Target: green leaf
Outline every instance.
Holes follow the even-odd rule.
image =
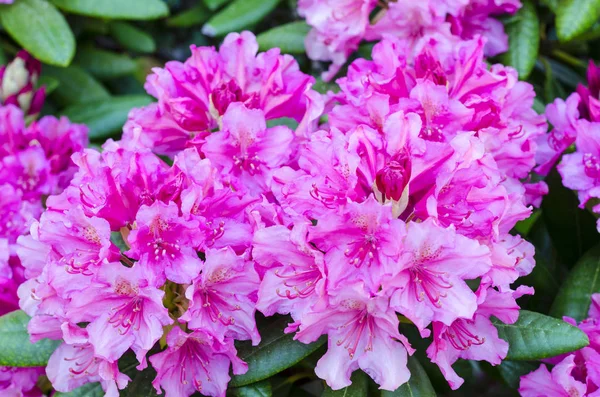
[[[63,114],[67,116],[72,122],[88,124],[89,130],[89,136],[91,140],[105,139],[120,131],[127,118],[129,111],[134,108],[148,105],[152,102],[151,97],[144,95],[130,95],[110,98],[78,105],[71,106],[63,111]]]
[[[509,349],[506,360],[537,360],[552,357],[577,350],[589,344],[588,336],[578,328],[558,319],[538,313],[521,310],[517,322],[513,324],[504,324],[497,320],[493,321],[498,331],[498,336],[509,343]]]
[[[219,8],[225,4],[231,1],[232,0],[203,0],[204,5],[210,10],[213,11]]]
[[[105,393],[100,383],[88,383],[70,392],[56,392],[52,397],[104,397]]]
[[[156,370],[150,366],[142,371],[139,371],[134,367],[126,373],[131,377],[132,380],[125,389],[121,391],[120,396],[123,397],[137,397],[141,396],[146,397],[153,397],[158,396],[155,388],[153,387],[152,382],[156,376]],[[134,365],[138,365],[137,360]]]
[[[531,0],[526,0],[511,22],[507,24],[506,29],[509,39],[509,51],[503,55],[503,60],[505,64],[512,66],[519,72],[519,78],[523,80],[527,78],[533,69],[539,52],[540,34],[540,25],[535,6]]]
[[[345,388],[338,390],[332,390],[329,386],[325,386],[325,388],[321,396],[324,397],[363,397],[368,395],[368,379],[366,374],[360,370],[355,370],[351,377],[352,384]]]
[[[110,94],[101,83],[100,83],[84,70],[77,66],[73,65],[66,68],[44,67],[42,77],[46,75],[57,80],[59,84],[52,94],[52,98],[61,105],[65,106],[99,100],[105,98],[109,98]]]
[[[262,20],[275,9],[280,0],[236,0],[214,16],[203,26],[202,31],[206,36],[222,36],[228,33],[242,30]]]
[[[1,8],[0,19],[4,28],[17,43],[27,50],[35,57],[45,63],[64,67],[69,65],[75,53],[75,39],[67,22],[61,13],[49,2],[42,0],[20,0],[9,6]]]
[[[272,48],[280,48],[282,53],[293,54],[303,54],[305,51],[305,39],[311,27],[303,21],[297,21],[275,27],[257,36],[260,51],[266,51]]]
[[[47,339],[41,340],[34,344],[31,343],[29,335],[27,331],[27,325],[30,319],[28,315],[21,310],[17,310],[0,317],[0,366],[27,367],[37,367],[46,365],[51,355],[61,342]]]
[[[160,18],[168,15],[169,11],[167,5],[162,0],[51,0],[56,6],[66,11],[76,14],[107,19],[149,20]]]
[[[287,117],[283,117],[281,118],[268,120],[267,123],[267,127],[270,128],[277,126],[285,126],[293,130],[294,130],[298,127],[299,123],[295,120],[291,118]]]
[[[594,25],[600,16],[600,0],[561,0],[556,10],[556,25],[557,35],[560,41],[568,41],[585,32]]]
[[[272,397],[272,390],[271,383],[267,380],[259,382],[255,383],[245,386],[237,388],[232,389],[231,391],[234,396],[241,397]]]
[[[184,28],[198,25],[202,24],[207,21],[211,14],[211,13],[203,3],[199,3],[194,6],[166,20],[166,26]]]
[[[135,72],[137,65],[130,57],[124,54],[118,54],[110,51],[98,49],[90,47],[86,47],[79,50],[76,56],[75,61],[78,65],[90,72],[91,74],[100,79],[106,79],[124,76]]]
[[[505,383],[514,389],[518,389],[520,382],[520,378],[525,375],[535,370],[539,367],[539,363],[534,363],[523,361],[516,361],[504,360],[497,368],[501,378],[503,379]]]
[[[591,295],[600,292],[600,244],[589,251],[582,257],[571,271],[561,287],[551,309],[550,314],[556,317],[568,316],[574,318],[579,322],[588,317],[588,312],[591,302]]]
[[[144,53],[153,53],[156,49],[156,45],[152,36],[142,30],[131,24],[126,22],[112,22],[110,25],[110,31],[112,36],[126,49],[137,52]]]
[[[411,375],[409,381],[393,392],[387,391],[381,391],[381,397],[435,397],[436,395],[435,391],[425,371],[415,356],[408,357],[408,367]]]
[[[249,368],[246,374],[233,376],[229,384],[230,387],[236,387],[243,386],[263,380],[296,364],[316,350],[326,342],[325,336],[310,344],[305,344],[293,340],[293,335],[282,332],[290,321],[289,317],[281,317],[265,327],[259,327],[260,333],[262,337],[261,343],[257,346],[253,347],[250,342],[243,342],[238,344],[238,356],[247,363]]]

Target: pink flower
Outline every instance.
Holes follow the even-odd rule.
[[[43,395],[42,391],[37,386],[38,378],[44,373],[44,369],[36,367],[32,368],[24,368],[0,367],[0,393],[5,396],[10,397],[14,396],[33,397],[42,397]]]
[[[125,126],[124,139],[149,147],[158,153],[172,155],[190,145],[201,147],[212,130],[221,126],[222,118],[231,103],[239,103],[250,109],[262,110],[266,120],[288,117],[300,122],[298,134],[309,128],[321,114],[314,115],[314,110],[323,107],[320,100],[310,88],[315,79],[301,72],[293,57],[280,54],[277,48],[257,55],[258,45],[253,34],[249,32],[228,34],[218,52],[213,47],[192,47],[192,55],[185,63],[168,62],[164,69],[155,68],[147,80],[146,88],[149,93],[158,99],[158,104],[132,112],[129,122]]]
[[[326,381],[331,388],[336,390],[349,386],[351,373],[360,368],[368,374],[379,384],[381,389],[393,391],[409,379],[410,374],[406,366],[407,360],[407,351],[413,352],[405,338],[398,331],[398,319],[396,313],[389,306],[387,297],[369,293],[360,282],[347,285],[331,298],[330,306],[321,310],[314,310],[305,314],[302,318],[300,330],[294,338],[306,343],[314,341],[321,335],[328,334],[328,351],[318,362],[315,371],[318,376]]]
[[[129,233],[127,240],[131,248],[126,254],[130,257],[139,261],[137,265],[146,268],[146,272],[153,274],[158,288],[168,279],[181,284],[189,283],[199,274],[202,264],[193,246],[194,235],[199,223],[193,220],[185,221],[179,214],[178,206],[172,202],[167,205],[158,201],[149,206],[143,206],[137,211],[136,222],[137,228]]]
[[[247,370],[247,365],[236,356],[237,352],[231,339],[226,339],[223,343],[206,331],[200,330],[187,334],[176,326],[167,337],[168,349],[149,358],[157,373],[153,385],[159,394],[162,388],[166,391],[166,397],[189,396],[196,392],[209,396],[225,396],[227,385],[230,379],[229,370],[231,365],[234,374],[244,374]]]
[[[252,340],[253,345],[257,345],[261,341],[254,319],[257,291],[260,281],[252,263],[235,254],[231,248],[225,248],[218,250],[206,250],[206,259],[202,272],[186,290],[186,296],[189,300],[189,310],[179,319],[187,322],[189,328],[206,330],[221,341],[226,337],[231,337],[237,340]]]
[[[406,237],[403,242],[399,270],[390,283],[395,289],[391,301],[391,306],[415,323],[424,334],[428,334],[425,328],[432,320],[450,325],[458,318],[471,318],[477,309],[477,298],[464,280],[475,279],[486,273],[491,266],[489,250],[475,241],[457,234],[452,226],[446,229],[439,227],[431,219],[424,222],[408,224]]]
[[[139,369],[143,369],[146,365],[145,355],[163,335],[163,327],[172,323],[167,311],[163,306],[162,300],[165,293],[155,287],[152,279],[136,268],[128,268],[119,263],[104,264],[98,274],[97,280],[85,289],[72,295],[71,308],[68,312],[69,320],[74,323],[88,322],[89,342],[94,348],[95,355],[111,362],[115,361],[131,347],[140,363]]]
[[[280,126],[267,129],[263,112],[259,110],[249,109],[242,104],[232,103],[223,117],[223,131],[213,134],[206,138],[206,142],[202,149],[206,156],[223,174],[232,179],[238,178],[242,186],[254,194],[265,192],[270,176],[270,171],[283,165],[288,161],[293,153],[292,144],[295,135],[288,127]]]
[[[119,396],[118,389],[124,389],[130,380],[130,378],[120,372],[116,362],[110,362],[95,355],[93,347],[89,344],[85,343],[72,344],[62,343],[54,352],[50,358],[46,370],[47,375],[52,384],[55,389],[61,392],[69,392],[85,384],[92,382],[100,382],[105,392],[106,397],[115,397]]]
[[[521,378],[519,393],[524,397],[537,397],[541,395],[555,396],[560,397],[582,396],[586,395],[586,385],[576,380],[572,377],[572,373],[576,368],[574,361],[574,356],[569,356],[553,368],[551,373],[544,364],[537,370]]]

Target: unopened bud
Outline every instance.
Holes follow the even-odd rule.
[[[36,85],[41,72],[41,63],[25,51],[21,50],[17,55],[14,60],[7,65],[0,68],[0,100],[3,105],[11,104],[20,107],[25,113],[29,115],[38,113],[43,105],[45,97],[45,91],[43,87],[36,90]]]
[[[404,191],[410,180],[411,174],[411,160],[408,151],[404,150],[403,151],[393,156],[391,160],[376,174],[376,184],[377,188],[385,199],[389,200],[400,201]]]

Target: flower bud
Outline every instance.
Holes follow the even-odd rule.
[[[21,50],[17,55],[14,60],[7,65],[0,68],[0,102],[4,105],[11,104],[20,107],[26,114],[30,115],[38,113],[43,105],[45,97],[45,90],[43,87],[36,90],[35,87],[41,72],[41,63],[30,55],[27,51]]]
[[[404,150],[393,156],[391,160],[380,170],[376,173],[376,186],[386,200],[390,200],[399,201],[405,189],[409,182],[411,175],[411,161],[410,156],[407,150]]]

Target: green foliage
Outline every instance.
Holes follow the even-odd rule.
[[[282,0],[234,0],[231,4],[211,18],[203,27],[202,32],[209,36],[222,36],[234,31],[240,31],[249,27],[259,22],[275,9],[276,5]]]
[[[427,374],[416,357],[412,356],[408,358],[408,368],[411,374],[409,381],[393,392],[387,391],[381,391],[381,397],[435,397],[436,393]]]
[[[45,366],[48,360],[60,342],[46,339],[41,340],[33,344],[30,342],[27,327],[30,318],[22,311],[18,310],[4,315],[0,319],[0,366],[30,367]]]
[[[509,37],[509,51],[503,55],[503,59],[504,63],[514,67],[519,73],[520,79],[526,79],[534,68],[538,53],[540,40],[539,33],[540,25],[535,6],[531,0],[525,0],[521,9],[515,16],[506,26],[506,32]]]
[[[597,21],[600,16],[600,0],[561,0],[556,7],[556,26],[558,38],[562,41],[568,41],[587,31]]]
[[[51,0],[55,5],[60,8],[71,13],[82,15],[107,19],[149,20],[163,17],[169,15],[169,10],[166,4],[160,0],[104,0],[100,1],[96,0]]]
[[[326,386],[324,391],[321,396],[324,397],[362,397],[367,395],[368,389],[368,380],[367,376],[363,371],[357,370],[352,374],[351,378],[352,384],[345,388],[338,390],[333,390],[328,386]]]
[[[4,28],[18,44],[29,51],[41,61],[52,65],[67,66],[71,61],[75,52],[75,40],[72,32],[62,14],[51,4],[44,0],[20,0],[11,5],[0,7],[0,19]]]
[[[301,21],[299,22],[294,22],[273,28],[259,35],[257,39],[260,51],[266,51],[272,48],[280,48],[282,53],[297,54],[301,54],[305,52],[305,47],[304,40],[310,28],[305,22]]]
[[[576,327],[555,318],[538,313],[521,310],[518,321],[513,324],[504,324],[499,321],[495,321],[499,337],[509,343],[509,350],[506,360],[537,360],[556,356],[565,353],[577,350],[588,345],[589,341],[586,335]]]

